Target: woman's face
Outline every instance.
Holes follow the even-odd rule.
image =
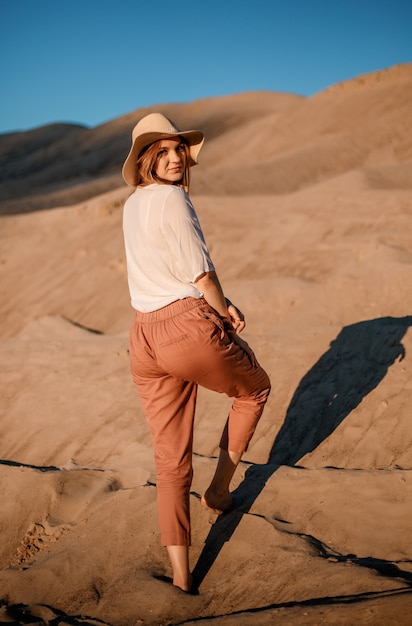
[[[178,182],[182,179],[186,165],[186,145],[178,138],[171,139],[162,139],[159,143],[154,169],[156,176],[160,179],[172,183]]]

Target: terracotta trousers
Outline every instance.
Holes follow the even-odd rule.
[[[162,545],[190,545],[190,517],[189,496],[193,473],[192,460],[193,429],[197,389],[199,385],[234,398],[220,441],[221,448],[242,453],[246,450],[262,412],[270,391],[270,382],[266,373],[257,362],[249,346],[227,327],[216,312],[204,299],[187,298],[150,313],[137,313],[130,334],[131,371],[152,436],[157,476],[157,490],[159,521]]]

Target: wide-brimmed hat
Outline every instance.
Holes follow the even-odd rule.
[[[183,136],[189,145],[189,151],[190,155],[188,165],[193,166],[197,164],[197,158],[204,141],[204,136],[202,132],[198,130],[181,131],[166,117],[159,113],[151,113],[143,118],[137,123],[132,132],[132,146],[122,168],[122,174],[126,183],[131,186],[136,186],[136,161],[138,156],[144,148],[159,140],[177,136]]]

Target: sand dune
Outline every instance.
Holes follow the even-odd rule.
[[[178,124],[202,129],[208,137],[193,187],[195,193],[235,195],[288,193],[347,172],[372,166],[404,163],[412,159],[410,131],[412,116],[410,104],[412,97],[412,63],[375,74],[373,78],[362,77],[307,98],[289,94],[260,92],[213,99],[206,99],[187,104],[175,104],[144,108],[93,129],[69,125],[54,125],[26,132],[0,136],[0,211],[4,214],[72,204],[118,187],[122,184],[119,172],[130,142],[130,131],[136,120],[152,110],[159,110],[173,119]],[[410,186],[409,174],[395,179],[401,187]],[[244,176],[243,167],[248,167],[248,177]]]
[[[152,577],[171,572],[158,540],[154,467],[149,433],[129,375],[128,332],[132,316],[127,290],[121,228],[122,206],[130,191],[122,184],[119,169],[128,145],[131,127],[143,109],[93,129],[60,124],[0,138],[1,184],[0,342],[2,413],[0,424],[1,543],[0,548],[0,623],[111,625],[115,626],[196,624],[260,626],[275,623],[283,626],[346,625],[409,626],[412,609],[411,470],[412,434],[411,411],[412,298],[410,288],[412,261],[411,121],[412,64],[382,71],[334,86],[310,98],[278,93],[255,93],[156,107],[183,125],[203,128],[208,136],[199,166],[193,170],[193,198],[226,293],[244,310],[248,323],[244,334],[271,376],[273,391],[255,436],[235,478],[234,487],[243,500],[239,510],[212,523],[198,501],[213,471],[229,399],[200,390],[196,420],[192,503],[193,529],[192,568],[201,588],[199,597],[185,597]]]

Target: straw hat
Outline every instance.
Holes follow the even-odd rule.
[[[197,164],[197,158],[204,141],[204,136],[202,132],[197,130],[181,131],[166,117],[159,113],[153,113],[144,117],[137,123],[132,132],[132,146],[122,168],[122,174],[126,183],[131,186],[135,186],[136,164],[137,157],[144,148],[156,141],[177,136],[181,136],[185,138],[189,145],[189,150],[190,156],[188,165],[193,166]]]

